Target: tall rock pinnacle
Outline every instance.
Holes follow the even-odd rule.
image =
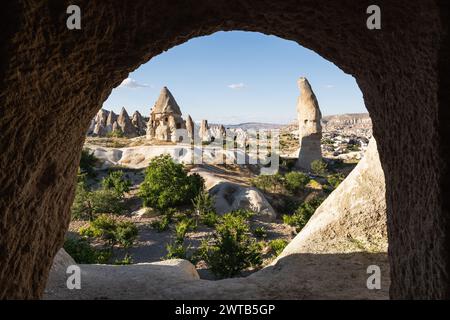
[[[321,148],[322,129],[321,126],[321,113],[317,99],[307,79],[302,77],[298,80],[298,84],[301,94],[297,103],[297,111],[299,127],[299,140],[300,148],[296,167],[310,170],[312,161],[322,159]]]

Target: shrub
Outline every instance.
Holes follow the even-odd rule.
[[[189,203],[204,189],[204,181],[198,174],[194,174],[188,176],[182,164],[175,163],[169,155],[162,155],[152,159],[146,171],[144,181],[141,185],[140,190],[140,195],[144,202],[144,205],[161,209],[172,207]]]
[[[112,254],[111,249],[101,249],[103,250],[96,249],[90,245],[86,239],[67,238],[64,243],[64,248],[67,253],[78,263],[83,264],[103,264],[107,263],[110,258]]]
[[[195,211],[198,216],[201,216],[206,214],[210,212],[215,212],[214,201],[213,197],[208,193],[210,192],[203,191],[198,194],[192,201],[193,206]]]
[[[104,213],[110,213],[119,214],[123,213],[124,209],[121,197],[119,197],[113,190],[103,190],[89,191],[84,176],[79,176],[76,189],[74,201],[71,210],[73,219],[89,219],[91,222],[97,214]]]
[[[116,138],[121,138],[125,137],[124,133],[121,128],[118,128],[113,131],[109,132],[107,135],[107,137]]]
[[[175,228],[176,234],[176,242],[179,243],[183,243],[185,236],[188,231],[192,230],[194,224],[193,220],[189,219],[184,219],[182,220],[176,224]]]
[[[206,226],[213,228],[217,224],[219,220],[219,216],[214,212],[208,212],[200,217],[200,223],[201,223]]]
[[[298,233],[306,224],[314,213],[318,206],[323,202],[323,198],[315,198],[307,202],[302,203],[292,216],[287,215],[283,216],[283,222],[296,228]]]
[[[292,193],[296,193],[305,188],[308,183],[310,179],[309,178],[306,174],[299,172],[297,172],[293,171],[295,172],[290,172],[285,175],[285,185],[286,189]]]
[[[332,186],[334,189],[338,187],[339,185],[345,178],[343,174],[337,173],[338,174],[329,175],[327,178],[328,184]]]
[[[112,218],[106,215],[101,215],[85,227],[81,227],[79,230],[80,235],[87,237],[94,238],[100,238],[107,241],[111,246],[118,244],[126,248],[132,246],[132,245],[137,237],[138,233],[137,227],[131,222],[126,221],[122,222],[118,222]]]
[[[117,265],[129,265],[133,264],[133,260],[131,255],[127,253],[123,259],[121,260],[115,260],[114,264]]]
[[[85,173],[91,176],[93,175],[94,171],[93,169],[97,163],[99,159],[95,156],[93,152],[92,152],[87,149],[83,149],[81,153],[80,161],[79,166],[82,173]]]
[[[246,209],[238,209],[231,212],[230,213],[230,214],[237,217],[241,217],[245,220],[248,220],[256,214],[256,213],[250,210]]]
[[[255,237],[260,238],[266,238],[267,236],[267,232],[265,228],[261,226],[262,227],[258,227],[253,230],[253,235],[254,233]]]
[[[159,232],[162,232],[168,230],[170,222],[170,217],[166,215],[161,218],[161,219],[153,221],[151,224],[151,227],[155,229]]]
[[[186,259],[187,257],[186,249],[183,244],[184,243],[180,243],[177,241],[173,242],[175,243],[170,243],[166,245],[167,255],[166,253],[165,259]]]
[[[228,213],[221,218],[212,237],[208,240],[204,240],[200,248],[200,255],[208,265],[216,276],[223,277],[231,277],[238,274],[243,270],[251,266],[258,266],[262,263],[261,252],[261,246],[253,239],[248,235],[249,231],[248,225],[243,216]]]
[[[87,187],[86,182],[86,174],[79,173],[77,177],[77,183],[74,200],[72,204],[71,210],[72,218],[75,219],[86,219],[93,220],[93,212],[92,207],[90,203],[90,193]]]
[[[89,193],[89,200],[92,211],[95,214],[105,213],[120,214],[124,213],[124,207],[121,196],[120,198],[115,191],[109,190],[97,190]]]
[[[276,256],[280,255],[281,253],[287,245],[288,243],[286,240],[282,239],[277,239],[269,241],[269,245],[270,251]]]
[[[327,169],[327,163],[323,160],[313,160],[311,164],[311,169],[314,174],[318,175],[322,175],[326,173]]]
[[[251,179],[250,182],[252,185],[266,192],[281,192],[283,188],[283,178],[281,174],[277,173],[273,175],[260,175],[256,177]]]
[[[105,190],[112,190],[116,192],[116,193],[119,197],[123,197],[125,193],[129,191],[130,190],[131,182],[130,180],[124,178],[124,172],[120,170],[118,171],[113,171],[109,173],[109,175],[102,180],[102,185]]]
[[[131,222],[127,221],[123,221],[125,222],[119,222],[116,227],[116,229],[114,233],[116,241],[122,246],[126,248],[131,247],[136,239],[138,235],[138,230],[135,224]]]

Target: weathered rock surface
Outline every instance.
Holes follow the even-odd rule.
[[[131,122],[135,128],[136,134],[136,136],[142,136],[146,134],[146,124],[144,119],[140,113],[138,112],[140,111],[135,111],[132,116]]]
[[[318,208],[307,224],[290,244],[284,250],[281,257],[295,253],[342,253],[358,251],[379,252],[387,252],[388,240],[387,241],[386,216],[385,181],[377,149],[376,141],[372,139],[363,158],[354,169],[346,178],[327,198]]]
[[[312,161],[322,159],[321,148],[321,140],[322,136],[321,125],[321,113],[317,99],[307,79],[301,77],[298,81],[298,85],[301,92],[297,105],[298,120],[299,126],[299,152],[297,164],[297,167],[310,170]]]
[[[136,130],[132,124],[131,120],[125,108],[123,106],[117,120],[117,122],[123,133],[126,137],[135,137],[136,135]]]
[[[112,265],[94,265],[78,264],[81,271],[81,290],[71,290],[67,289],[66,281],[68,276],[66,272],[68,266],[76,264],[74,260],[62,249],[61,249],[56,256],[53,264],[51,270],[44,295],[44,299],[152,299],[156,297],[165,298],[171,298],[169,294],[171,290],[166,290],[171,287],[178,285],[185,285],[190,282],[195,280],[199,280],[199,276],[194,266],[189,261],[180,259],[175,259],[152,263],[146,263],[122,266]],[[166,291],[164,294],[161,290]]]
[[[247,209],[257,213],[258,217],[267,219],[271,221],[276,220],[276,212],[261,192],[255,188],[243,186],[232,182],[219,182],[208,191],[214,198],[216,211],[219,215],[239,209]]]
[[[147,125],[147,138],[152,140],[163,141],[177,142],[179,139],[178,129],[186,129],[185,123],[181,116],[182,114],[180,108],[172,94],[167,87],[163,87],[157,100],[150,114],[150,119]]]

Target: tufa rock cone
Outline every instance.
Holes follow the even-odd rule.
[[[301,95],[298,100],[297,105],[297,109],[299,129],[299,141],[300,147],[299,154],[296,166],[307,170],[311,169],[311,161],[322,159],[321,148],[322,129],[321,126],[321,112],[315,95],[307,79],[302,77],[298,81],[298,86],[301,92]]]

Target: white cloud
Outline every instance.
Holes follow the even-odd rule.
[[[244,83],[234,83],[236,84],[232,84],[228,85],[228,88],[235,90],[236,89],[243,89],[245,87]]]
[[[121,88],[132,88],[132,89],[149,87],[150,86],[146,84],[142,84],[131,78],[127,78],[118,86]]]

